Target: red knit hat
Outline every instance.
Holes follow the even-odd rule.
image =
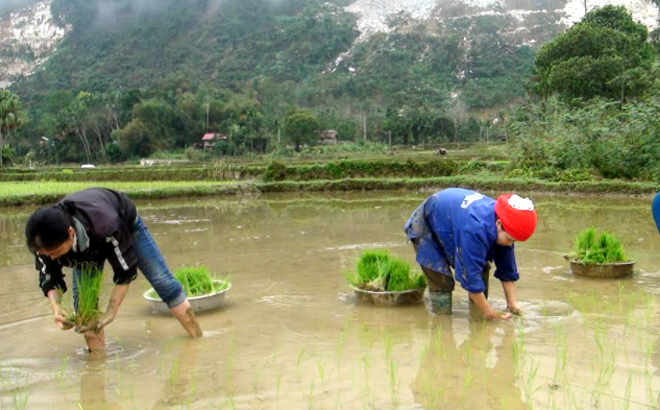
[[[517,195],[507,194],[503,194],[498,197],[495,206],[495,213],[500,220],[504,229],[511,237],[517,241],[526,241],[533,233],[537,224],[537,215],[532,201],[527,198],[522,198]]]

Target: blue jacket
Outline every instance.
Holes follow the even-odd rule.
[[[652,207],[652,211],[658,231],[660,232],[660,191],[656,196],[653,202]]]
[[[513,246],[501,246],[496,243],[497,236],[496,217],[494,209],[495,200],[470,190],[455,188],[451,188],[439,192],[426,199],[414,212],[404,227],[409,239],[419,239],[417,261],[420,265],[441,273],[451,276],[450,265],[455,271],[455,277],[467,291],[475,293],[485,292],[485,287],[481,275],[487,261],[494,261],[496,268],[495,277],[502,281],[517,281],[519,277],[517,270]]]

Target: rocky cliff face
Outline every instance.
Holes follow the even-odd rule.
[[[554,36],[582,18],[587,10],[609,4],[625,6],[633,15],[635,19],[644,23],[652,30],[658,26],[658,9],[651,1],[645,0],[430,0],[358,0],[345,9],[359,15],[358,28],[362,34],[358,41],[363,40],[376,33],[394,31],[401,28],[401,21],[408,25],[427,24],[438,24],[442,26],[450,26],[457,21],[473,20],[485,16],[500,16],[503,24],[499,29],[513,44],[536,44],[541,43]]]
[[[469,49],[471,25],[478,24],[481,17],[495,17],[497,21],[496,31],[505,36],[508,43],[514,45],[538,45],[552,38],[583,17],[585,11],[608,4],[623,5],[631,12],[635,18],[654,30],[658,25],[658,8],[649,0],[358,0],[347,6],[346,10],[359,16],[357,27],[361,34],[357,42],[365,41],[377,33],[387,33],[415,28],[424,25],[434,28],[433,32],[451,31],[460,33]],[[24,8],[0,17],[0,88],[4,88],[23,77],[29,76],[42,67],[71,29],[70,25],[63,28],[57,25],[51,10],[52,0],[36,1]],[[337,59],[336,64],[343,59],[350,51]]]
[[[71,27],[60,27],[55,23],[51,11],[51,0],[35,3],[23,9],[10,13],[0,20],[0,88],[6,88],[22,76],[29,76],[42,66],[56,49],[57,46],[64,38]]]

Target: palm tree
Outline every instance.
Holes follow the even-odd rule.
[[[0,90],[0,167],[3,166],[3,159],[2,154],[4,146],[4,136],[8,134],[10,130],[15,130],[17,126],[19,126],[21,122],[20,117],[20,104],[19,97],[7,90]]]

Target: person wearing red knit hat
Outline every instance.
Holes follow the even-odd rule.
[[[429,290],[429,311],[438,314],[452,314],[452,293],[456,280],[469,294],[470,299],[487,319],[508,319],[512,313],[522,313],[516,297],[515,283],[519,278],[514,251],[514,242],[525,241],[531,237],[537,225],[537,215],[532,201],[514,194],[502,194],[495,200],[477,192],[458,188],[450,188],[431,195],[414,212],[403,228],[416,250],[416,259],[426,276]],[[490,267],[490,262],[494,262],[496,267],[495,277],[501,281],[507,301],[508,314],[497,314],[487,300]]]

